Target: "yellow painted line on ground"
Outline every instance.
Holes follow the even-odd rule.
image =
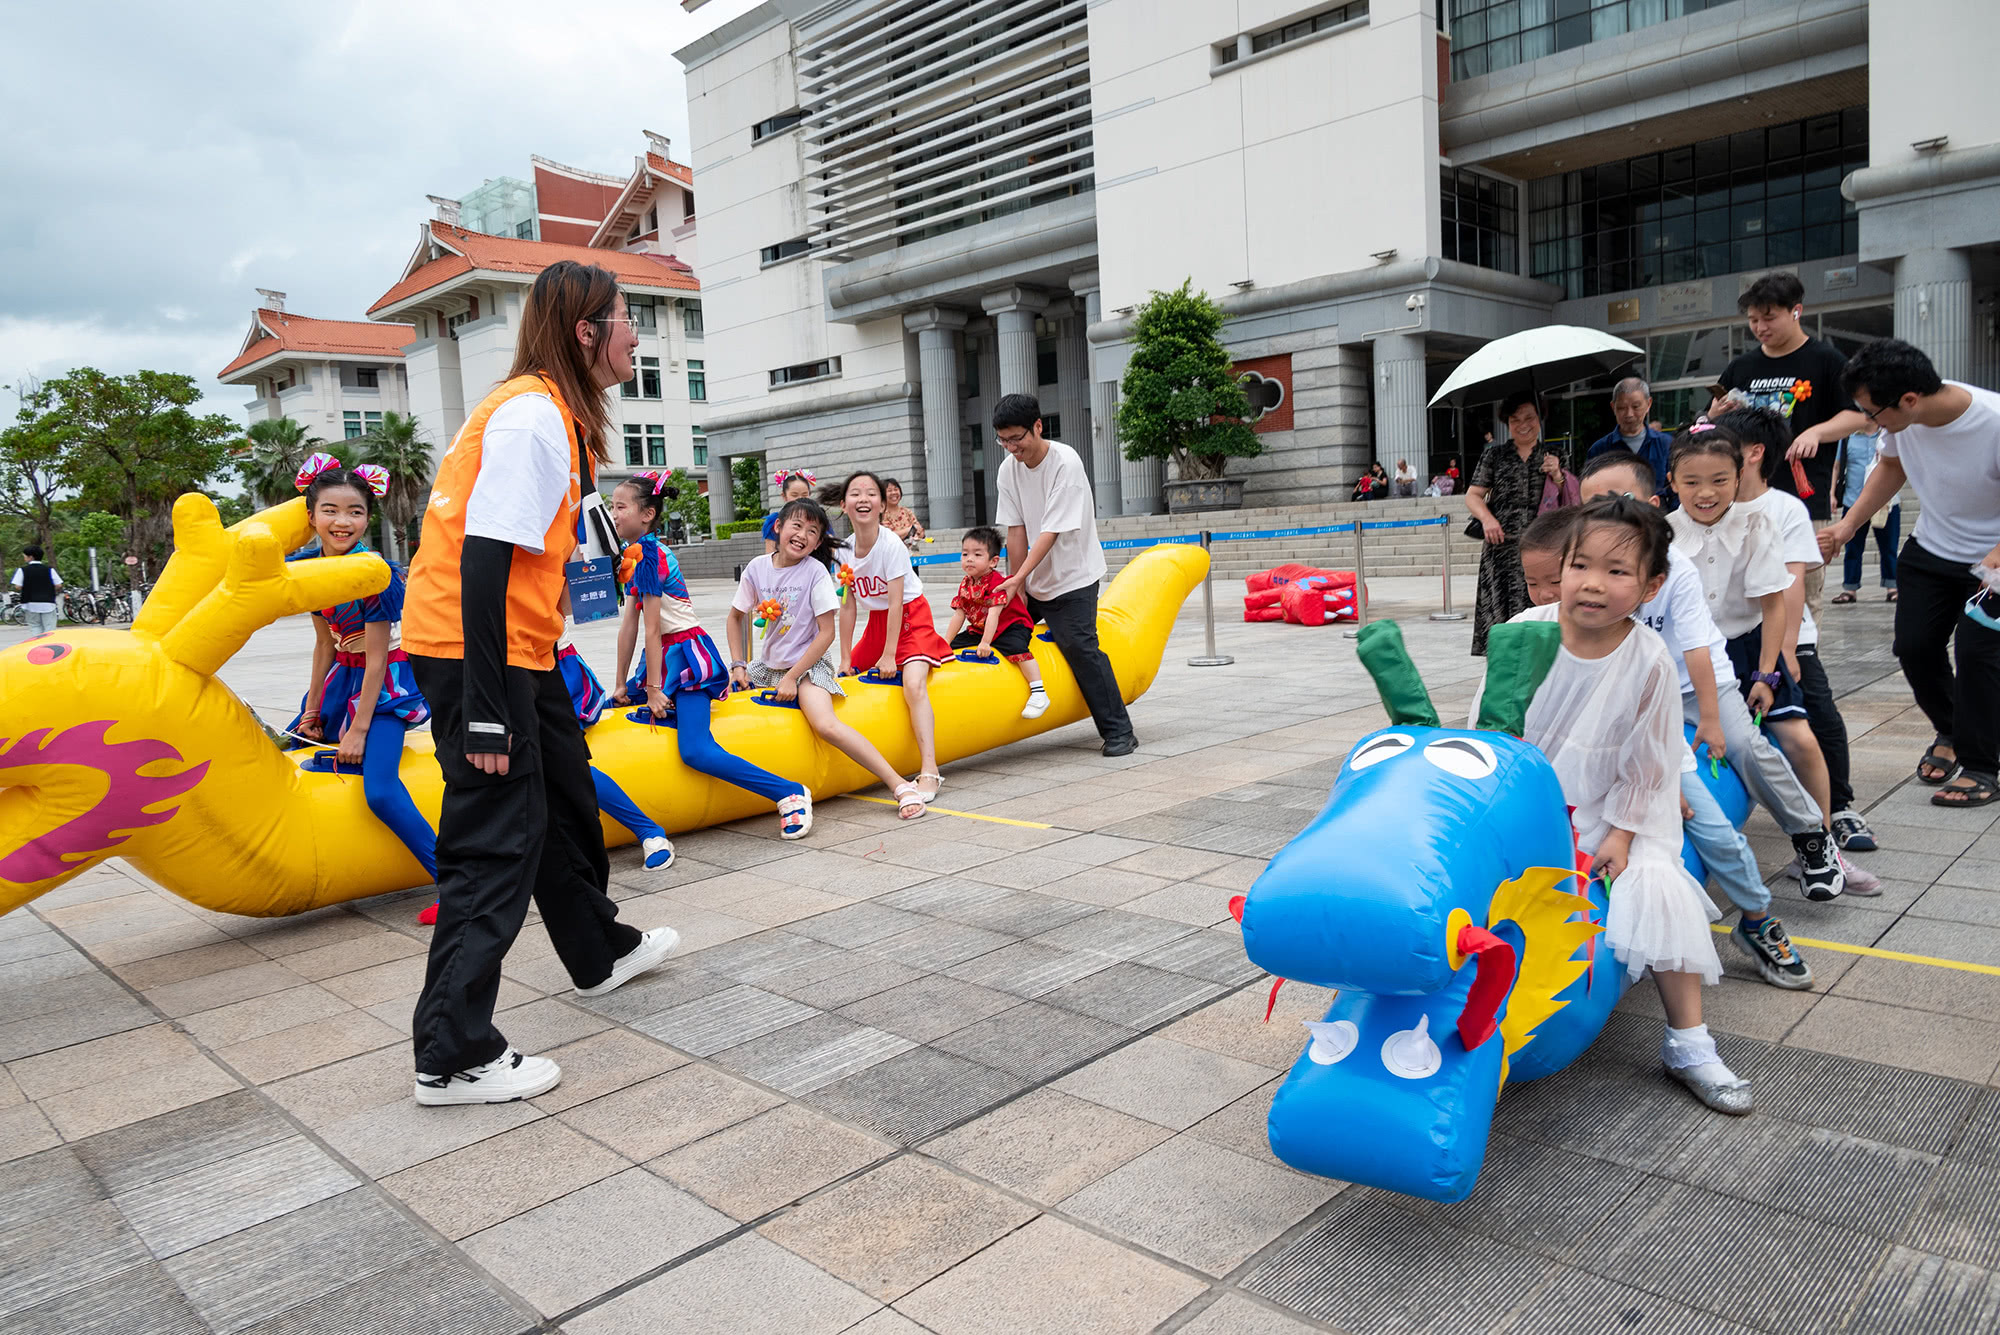
[[[991,823],[1034,829],[1054,828],[1048,824],[1015,819],[994,817],[977,813],[961,811],[932,805],[927,808],[929,812]],[[896,807],[900,804],[894,800],[853,794],[843,794],[848,799]]]
[[[1877,958],[2000,977],[1999,967],[1805,937],[1789,936],[1794,944],[1873,958]],[[1711,925],[1711,931],[1726,935],[1733,929],[1729,926]]]

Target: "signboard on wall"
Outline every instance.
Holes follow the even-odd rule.
[[[1291,355],[1281,355],[1239,360],[1232,366],[1251,403],[1252,416],[1249,420],[1253,430],[1259,434],[1293,430],[1292,377]]]
[[[1658,292],[1656,318],[1663,321],[1677,319],[1708,317],[1713,311],[1712,281],[1703,281],[1662,286]]]
[[[1637,323],[1641,318],[1639,298],[1627,298],[1607,303],[1607,324],[1614,325]]]

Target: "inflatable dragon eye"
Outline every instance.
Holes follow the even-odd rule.
[[[1488,777],[1495,771],[1497,764],[1494,751],[1486,742],[1471,738],[1450,738],[1429,743],[1424,750],[1424,758],[1434,766],[1459,777],[1474,780]]]
[[[1354,753],[1348,763],[1348,769],[1356,771],[1365,769],[1402,754],[1415,745],[1414,738],[1407,734],[1399,733],[1386,733],[1372,739]]]

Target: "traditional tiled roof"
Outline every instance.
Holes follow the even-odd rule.
[[[238,356],[218,374],[222,380],[241,370],[280,353],[349,355],[401,359],[401,348],[414,340],[415,329],[410,325],[364,321],[341,321],[312,318],[263,307],[254,312],[253,325]]]
[[[442,257],[415,264],[396,285],[369,307],[370,313],[388,308],[470,271],[482,271],[536,275],[553,263],[565,259],[610,269],[622,284],[663,289],[696,291],[700,288],[688,267],[661,257],[564,244],[478,234],[437,220],[428,224],[430,240],[448,252]]]
[[[685,185],[692,186],[692,171],[690,166],[667,159],[658,154],[648,152],[646,158],[649,166],[655,171],[673,178]]]

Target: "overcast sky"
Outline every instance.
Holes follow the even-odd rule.
[[[0,384],[92,365],[116,374],[144,368],[192,373],[205,387],[205,408],[242,421],[247,392],[213,378],[238,351],[259,286],[287,291],[290,312],[355,320],[398,279],[429,210],[425,195],[461,196],[492,176],[529,177],[531,154],[616,175],[628,174],[648,128],[671,136],[679,158],[687,139],[685,83],[673,50],[752,7],[756,0],[714,0],[690,16],[673,0],[571,0],[560,6],[514,0],[348,0],[328,6],[185,0],[169,5],[121,2],[11,6],[0,56]],[[15,397],[0,392],[0,425],[14,419]]]

